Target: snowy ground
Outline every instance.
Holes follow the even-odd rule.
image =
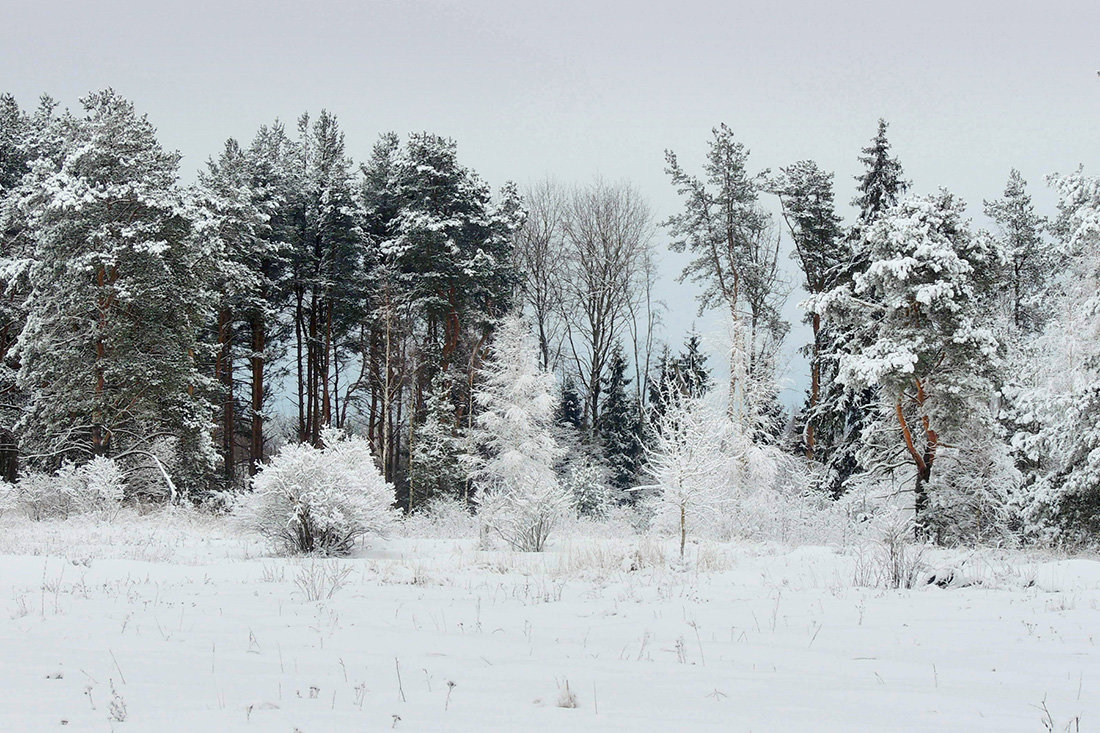
[[[873,566],[881,548],[788,548],[754,545],[695,545],[687,568],[674,569],[672,546],[642,538],[562,539],[544,556],[476,551],[474,540],[403,537],[377,542],[358,557],[340,561],[274,558],[249,539],[236,537],[220,520],[185,515],[125,519],[105,527],[86,520],[36,524],[8,517],[0,523],[0,730],[269,731],[442,730],[1008,731],[1095,730],[1100,719],[1100,562],[983,551],[926,553],[930,566],[954,569],[953,586],[898,590],[862,587],[855,582]]]

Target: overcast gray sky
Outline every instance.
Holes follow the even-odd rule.
[[[878,116],[890,120],[890,138],[917,193],[947,186],[979,212],[981,199],[998,195],[1012,166],[1021,169],[1043,207],[1053,204],[1042,177],[1078,166],[1098,170],[1100,103],[1100,2],[1090,1],[776,2],[679,2],[656,6],[635,2],[209,2],[7,2],[0,12],[0,86],[29,107],[44,90],[69,107],[88,90],[111,85],[132,99],[158,126],[163,144],[183,152],[185,180],[230,136],[249,139],[258,124],[328,107],[342,120],[351,154],[362,160],[381,131],[431,130],[458,139],[461,158],[495,185],[551,175],[564,182],[585,181],[598,174],[635,183],[663,218],[678,206],[663,171],[663,149],[675,149],[687,167],[698,167],[711,126],[726,121],[751,150],[753,166],[774,168],[806,157],[837,173],[838,200],[846,205],[853,192],[859,150],[873,134]],[[694,317],[693,288],[672,283],[673,257],[668,260],[669,280],[663,287],[673,341]]]

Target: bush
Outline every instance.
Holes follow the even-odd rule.
[[[393,486],[386,482],[375,466],[369,443],[361,438],[343,435],[339,430],[325,430],[322,435],[324,449],[302,444],[284,446],[256,476],[253,483],[254,493],[244,499],[238,509],[248,527],[271,541],[279,551],[295,554],[312,553],[327,555],[345,555],[351,552],[359,538],[370,533],[383,533],[395,523],[397,512],[392,507],[395,498]]]
[[[54,474],[33,471],[25,473],[14,487],[12,503],[21,509],[33,520],[54,519],[63,519],[72,515],[97,511],[104,512],[113,517],[121,505],[125,495],[125,481],[121,470],[113,458],[97,457],[78,467],[67,462]]]
[[[575,514],[576,510],[570,495],[565,492],[556,480],[544,481],[531,480],[514,486],[485,489],[478,499],[478,511],[486,530],[499,536],[514,550],[521,552],[543,552],[552,531],[567,518]]]

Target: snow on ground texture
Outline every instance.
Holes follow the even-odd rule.
[[[407,538],[375,542],[354,559],[336,560],[273,558],[214,519],[179,513],[97,525],[91,520],[33,523],[6,517],[0,527],[0,730],[170,731],[537,730],[908,731],[1043,731],[1043,702],[1057,731],[1079,715],[1081,731],[1100,722],[1100,562],[996,553],[934,552],[925,559],[955,572],[955,587],[887,590],[854,586],[863,550],[696,544],[686,568],[674,569],[672,545],[642,538],[561,539],[544,555],[476,551],[475,541]]]

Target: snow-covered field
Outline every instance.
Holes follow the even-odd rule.
[[[457,730],[986,731],[1094,730],[1100,720],[1100,563],[1093,559],[1044,557],[994,551],[929,551],[924,562],[954,572],[952,583],[898,591],[860,585],[877,566],[882,547],[839,548],[698,544],[683,567],[676,562],[673,545],[590,526],[558,539],[541,555],[477,551],[475,539],[418,538],[413,527],[346,560],[278,559],[216,518],[178,512],[99,524],[90,519],[35,523],[9,517],[0,524],[0,730],[287,731]]]

